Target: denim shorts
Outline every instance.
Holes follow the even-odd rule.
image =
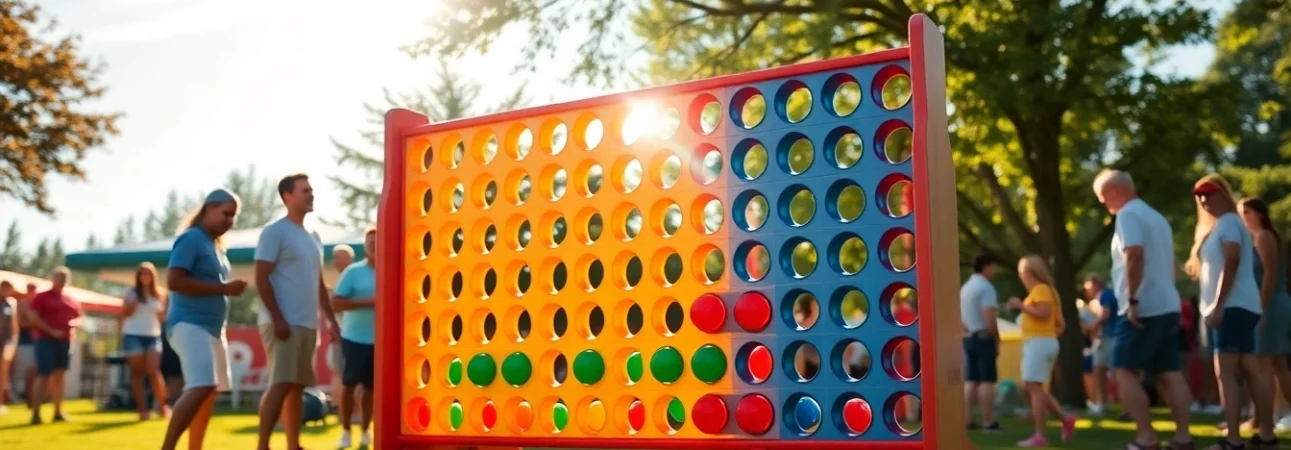
[[[987,335],[982,331],[962,339],[965,370],[965,380],[969,382],[994,383],[998,380],[997,368],[996,364],[998,343],[993,337]]]
[[[1112,352],[1112,368],[1143,371],[1153,374],[1160,374],[1180,371],[1178,343],[1180,332],[1180,313],[1168,313],[1155,316],[1138,318],[1141,327],[1136,327],[1127,320],[1117,320],[1117,331]]]
[[[122,340],[122,351],[126,356],[141,354],[148,352],[152,352],[161,353],[162,347],[160,337],[156,336],[123,335]]]
[[[1256,349],[1256,334],[1261,315],[1245,309],[1236,307],[1224,309],[1220,324],[1218,328],[1207,327],[1208,339],[1214,352],[1219,353],[1252,354]]]
[[[45,338],[35,340],[34,345],[37,373],[42,376],[49,375],[56,371],[68,369],[70,365],[71,347],[69,341]]]

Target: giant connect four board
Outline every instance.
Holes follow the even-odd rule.
[[[858,55],[443,123],[400,109],[387,114],[385,183],[379,216],[378,447],[389,449],[437,445],[652,448],[956,448],[963,446],[957,290],[958,269],[953,171],[947,133],[942,36],[926,16],[910,20],[910,46]]]

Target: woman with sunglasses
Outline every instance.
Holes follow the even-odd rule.
[[[1200,282],[1200,311],[1213,343],[1215,367],[1228,428],[1225,437],[1213,449],[1245,449],[1240,433],[1240,420],[1243,386],[1254,403],[1259,431],[1250,441],[1258,447],[1276,445],[1272,419],[1272,397],[1270,375],[1261,369],[1256,354],[1256,330],[1261,327],[1263,307],[1254,274],[1255,255],[1253,239],[1237,212],[1237,206],[1227,182],[1220,175],[1210,174],[1195,182],[1192,192],[1197,205],[1197,222],[1192,249],[1184,270]]]

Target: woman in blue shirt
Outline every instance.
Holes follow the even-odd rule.
[[[240,206],[240,199],[228,190],[218,189],[209,194],[181,231],[172,248],[167,271],[167,284],[171,293],[167,320],[168,340],[180,359],[185,383],[184,392],[175,404],[162,449],[174,449],[180,436],[189,430],[189,449],[200,449],[213,408],[217,390],[229,390],[230,374],[227,356],[227,342],[224,331],[227,320],[229,297],[241,295],[248,285],[244,280],[230,280],[230,267],[220,238],[235,225]]]

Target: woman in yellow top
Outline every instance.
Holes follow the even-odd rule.
[[[1059,349],[1058,336],[1065,325],[1063,321],[1056,291],[1053,287],[1053,278],[1044,260],[1036,255],[1027,255],[1019,261],[1018,271],[1020,279],[1028,291],[1026,299],[1010,298],[1008,305],[1010,309],[1021,311],[1019,322],[1023,339],[1021,368],[1024,387],[1031,401],[1030,405],[1034,428],[1033,436],[1016,444],[1020,447],[1047,447],[1048,442],[1044,432],[1048,414],[1051,410],[1056,415],[1063,418],[1061,441],[1068,441],[1074,432],[1075,416],[1066,414],[1055,399],[1043,386],[1049,381]]]

